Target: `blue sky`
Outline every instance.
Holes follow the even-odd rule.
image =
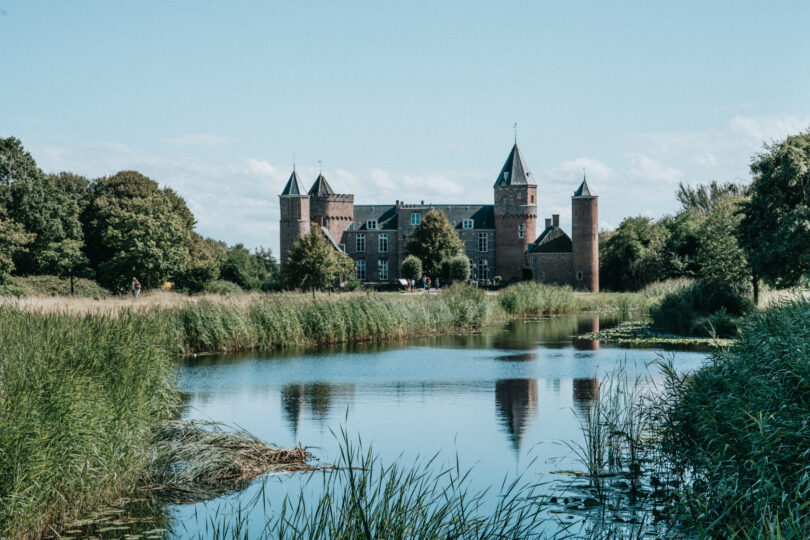
[[[307,185],[316,177],[320,161],[335,191],[355,193],[357,203],[386,203],[395,201],[492,202],[491,186],[512,144],[514,122],[518,123],[518,144],[539,185],[540,217],[561,212],[564,226],[570,223],[570,197],[586,166],[591,187],[599,194],[602,226],[614,226],[629,215],[659,216],[675,211],[677,184],[750,178],[748,164],[764,143],[810,128],[810,2],[312,2],[49,2],[0,0],[0,136],[18,136],[45,171],[67,170],[94,177],[134,168],[183,194],[197,217],[199,232],[232,243],[278,248],[278,195],[291,170],[293,155]]]

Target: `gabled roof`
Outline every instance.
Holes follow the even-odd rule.
[[[565,253],[572,252],[572,241],[564,231],[558,227],[551,226],[546,228],[543,232],[529,248],[529,253]]]
[[[354,205],[354,219],[357,224],[357,230],[367,230],[367,222],[373,220],[377,221],[377,230],[384,229],[388,230],[397,229],[397,207],[394,205],[386,205]]]
[[[331,187],[327,182],[325,178],[322,174],[319,174],[311,188],[307,194],[317,196],[323,197],[327,196],[334,195],[334,192]]]
[[[584,177],[581,184],[574,194],[574,197],[596,197],[591,192],[585,178]]]
[[[533,185],[533,179],[529,170],[524,161],[516,143],[515,143],[494,185],[496,186],[513,185]]]
[[[306,194],[298,176],[296,171],[294,169],[281,194],[282,196],[289,195],[304,195]]]

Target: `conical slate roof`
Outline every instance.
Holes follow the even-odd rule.
[[[530,172],[524,161],[516,143],[515,143],[495,183],[495,186],[514,185],[527,185],[532,184],[532,177]]]
[[[323,197],[327,196],[334,195],[334,192],[331,187],[327,182],[325,178],[322,174],[319,174],[311,188],[308,193],[310,195],[320,196]]]
[[[583,178],[583,181],[578,189],[575,191],[574,196],[577,197],[592,197],[596,196],[592,194],[585,178]]]
[[[281,194],[282,196],[289,195],[304,195],[305,191],[295,170],[294,169]]]

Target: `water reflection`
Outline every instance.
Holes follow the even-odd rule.
[[[599,379],[595,378],[573,378],[573,400],[576,407],[583,415],[587,416],[599,398]]]
[[[600,318],[598,314],[591,317],[580,319],[577,325],[577,335],[600,331]],[[591,339],[575,336],[572,340],[572,344],[576,350],[600,350],[600,341],[597,339]]]
[[[505,427],[515,452],[519,454],[522,441],[527,428],[531,424],[536,413],[538,398],[537,381],[533,379],[506,379],[495,382],[495,400],[500,424]]]
[[[297,439],[299,429],[305,412],[309,412],[312,419],[322,424],[326,422],[337,397],[344,403],[349,402],[354,393],[354,385],[346,384],[332,384],[320,382],[305,384],[288,384],[281,387],[281,404],[286,422],[295,439]]]

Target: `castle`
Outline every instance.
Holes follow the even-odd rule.
[[[309,232],[312,224],[317,225],[335,248],[345,253],[355,261],[357,278],[364,282],[384,283],[399,278],[400,264],[406,255],[405,248],[409,234],[421,221],[421,216],[431,210],[444,212],[464,243],[466,256],[470,259],[472,279],[485,280],[499,276],[504,280],[532,279],[542,282],[564,284],[595,292],[599,290],[598,217],[598,197],[591,192],[585,178],[572,197],[572,239],[559,227],[559,214],[545,220],[544,231],[536,237],[537,203],[537,186],[515,142],[494,184],[494,204],[407,204],[399,200],[393,205],[355,205],[353,194],[336,194],[321,173],[307,192],[294,169],[280,196],[280,255],[282,268],[296,240]]]

